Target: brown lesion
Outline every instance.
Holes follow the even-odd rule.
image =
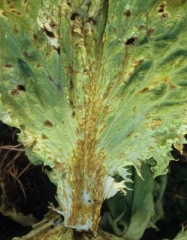
[[[49,138],[44,134],[42,134],[41,137],[43,140],[47,140]]]
[[[132,137],[130,136],[135,132],[132,131],[130,132],[126,135],[126,138]]]
[[[78,72],[74,69],[72,64],[68,64],[66,67],[67,72],[69,76],[69,87],[68,85],[69,94],[68,101],[72,109],[73,108],[74,110],[76,103],[74,100],[75,98],[75,94],[74,90],[75,92],[76,83],[74,79],[74,78],[77,73]]]
[[[162,126],[163,122],[163,120],[161,119],[153,119],[151,125],[151,130],[154,130],[161,126]]]
[[[153,34],[154,30],[155,29],[149,28],[147,28],[146,32],[147,30],[147,36],[149,36],[149,37]]]
[[[38,35],[34,33],[33,36],[33,37],[35,44],[38,40]]]
[[[177,89],[177,86],[172,83],[171,82],[170,78],[167,76],[166,76],[161,80],[165,83],[166,83],[170,90],[174,90]]]
[[[161,4],[160,4],[158,12],[161,13],[163,13],[165,11],[166,3],[164,2]]]
[[[13,66],[13,65],[8,63],[4,65],[6,66],[4,67],[8,68],[12,68]]]
[[[55,38],[55,36],[53,32],[48,30],[45,26],[42,28],[42,32],[47,36],[50,38]]]
[[[74,110],[72,113],[72,118],[75,118],[76,114],[76,112]]]
[[[71,92],[74,88],[73,80],[71,76],[70,78],[70,90]]]
[[[75,108],[73,101],[69,96],[68,100],[69,104],[70,104],[71,108]]]
[[[53,47],[54,49],[58,54],[59,56],[61,52],[61,50],[59,46],[57,47]]]
[[[103,182],[106,175],[106,170],[103,164],[105,157],[104,151],[100,150],[97,154],[96,151],[98,142],[97,135],[98,127],[97,127],[99,116],[102,111],[103,107],[102,102],[97,98],[96,89],[96,73],[89,72],[90,81],[84,88],[85,93],[88,97],[84,101],[85,112],[85,116],[79,124],[77,131],[84,134],[83,138],[80,137],[77,141],[76,147],[73,153],[72,159],[71,161],[72,163],[70,167],[71,175],[68,180],[73,190],[72,195],[72,203],[73,201],[72,211],[71,215],[67,221],[70,226],[76,225],[80,215],[82,218],[82,225],[86,224],[87,218],[91,218],[93,223],[92,230],[97,230],[99,219],[101,205],[103,201]],[[85,191],[89,194],[89,198],[87,204],[83,198],[83,192]]]
[[[7,4],[8,4],[10,9],[14,9],[14,6],[13,1],[9,0],[7,0]]]
[[[46,127],[53,127],[53,124],[48,120],[47,120],[42,124]]]
[[[167,14],[166,12],[162,14],[162,19],[165,20],[168,18],[168,12]]]
[[[22,14],[18,11],[14,9],[13,8],[12,13],[13,13],[17,15],[21,15]]]
[[[127,39],[125,43],[127,45],[133,45],[136,39],[135,37],[130,37],[132,38]]]
[[[168,13],[166,11],[166,2],[162,2],[164,3],[160,4],[158,11],[158,13],[161,13],[161,17],[164,21],[165,20],[168,18]]]
[[[124,13],[125,17],[128,18],[131,16],[131,12],[130,9],[127,9]]]
[[[139,93],[143,94],[149,92],[150,91],[149,87],[145,87],[141,90],[140,91]]]
[[[16,89],[11,90],[10,93],[12,95],[19,95],[20,94],[20,90],[21,91],[25,92],[25,86],[21,84],[18,84]]]
[[[14,14],[19,15],[21,15],[21,12],[17,10],[16,9],[14,3],[15,2],[11,0],[7,0],[7,3],[11,12]]]
[[[143,59],[139,59],[134,62],[135,63],[134,66],[135,71],[144,61]]]
[[[71,15],[70,19],[73,21],[78,17],[79,17],[79,14],[75,12]]]
[[[25,91],[25,86],[22,84],[18,84],[20,85],[17,85],[18,90],[23,91]]]
[[[104,193],[103,184],[106,174],[106,169],[104,165],[105,154],[103,149],[98,150],[98,125],[100,120],[100,114],[103,113],[104,106],[99,94],[98,93],[98,70],[100,67],[99,60],[93,63],[93,59],[88,48],[87,50],[86,63],[87,69],[83,65],[81,66],[84,71],[81,76],[87,80],[82,79],[81,81],[84,82],[82,89],[84,97],[84,103],[81,102],[80,109],[77,105],[75,94],[76,82],[76,68],[71,64],[66,67],[68,75],[73,78],[69,82],[68,90],[69,90],[68,102],[72,110],[72,118],[76,114],[75,118],[76,118],[78,125],[75,131],[76,133],[77,141],[71,156],[70,163],[68,170],[70,174],[67,175],[65,180],[72,190],[70,195],[64,190],[63,194],[65,201],[72,202],[71,212],[69,213],[66,205],[61,207],[67,208],[63,211],[67,211],[66,220],[67,225],[73,227],[77,226],[78,224],[87,225],[88,218],[92,223],[90,227],[93,231],[97,230],[99,219],[101,206],[104,199]],[[75,14],[71,16],[71,32],[76,50],[79,51],[79,46],[83,47],[87,47],[86,25],[94,26],[93,19],[81,19],[80,15]],[[84,198],[86,192],[88,194],[88,198]],[[92,24],[85,24],[90,21]],[[59,192],[64,189],[59,188]]]
[[[56,26],[55,22],[51,19],[50,23],[49,24],[51,28],[55,29],[56,27]]]
[[[178,87],[173,84],[169,84],[169,89],[172,90],[178,89],[176,88]]]
[[[90,22],[94,24],[95,26],[97,22],[94,18],[90,17],[87,19],[87,22]]]
[[[54,82],[54,80],[51,75],[48,75],[48,79],[52,82]]]

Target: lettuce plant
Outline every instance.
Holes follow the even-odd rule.
[[[38,0],[22,0],[16,1],[0,0],[0,119],[8,125],[20,128],[19,141],[24,144],[26,153],[32,163],[37,164],[43,164],[52,168],[48,173],[49,179],[57,185],[57,199],[60,206],[58,212],[64,216],[64,226],[80,230],[87,230],[96,231],[100,220],[100,212],[103,201],[113,196],[120,190],[124,195],[131,180],[131,170],[133,166],[139,179],[144,178],[141,168],[143,163],[154,162],[151,168],[151,172],[145,182],[167,172],[167,167],[171,157],[170,152],[172,144],[181,151],[184,141],[184,135],[187,131],[187,114],[186,110],[187,96],[186,92],[187,80],[187,51],[186,24],[187,20],[186,1],[134,0]],[[144,185],[147,192],[154,188],[150,185]],[[121,181],[116,181],[114,176],[118,176]]]

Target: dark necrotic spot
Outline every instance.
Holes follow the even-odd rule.
[[[85,68],[83,73],[86,75],[88,74],[88,70],[86,69]]]
[[[10,93],[12,95],[17,95],[21,92],[19,91],[25,91],[25,86],[23,85],[17,85],[17,89],[12,90]]]
[[[28,58],[29,57],[29,53],[25,51],[24,54],[25,58]]]
[[[60,54],[61,50],[60,47],[54,47],[54,48],[57,52],[60,56]]]
[[[3,10],[1,14],[5,17],[7,17],[7,13],[4,11]]]
[[[167,19],[168,18],[168,14],[167,13],[163,13],[162,15],[162,19]]]
[[[124,14],[126,17],[127,18],[129,18],[131,15],[131,11],[129,9],[125,11]]]
[[[19,94],[19,90],[17,89],[15,89],[9,92],[11,93],[9,94],[14,95],[18,95]]]
[[[74,72],[72,65],[69,64],[67,67],[67,70],[70,76],[72,76]]]
[[[143,93],[141,94],[149,92],[149,88],[147,87],[143,88],[141,91],[140,89],[140,93]]]
[[[138,28],[140,30],[146,29],[145,28],[145,27],[142,23]]]
[[[45,140],[49,138],[44,134],[41,135],[41,136],[43,140]]]
[[[53,28],[55,28],[56,25],[54,21],[52,19],[49,25]]]
[[[148,28],[147,31],[147,35],[150,36],[151,36],[154,31],[154,29]]]
[[[14,9],[14,5],[11,3],[12,2],[8,0],[7,2],[9,5],[10,9]]]
[[[17,89],[21,91],[25,91],[25,86],[20,84],[20,85],[17,86]]]
[[[72,79],[70,79],[70,91],[74,89],[74,85]]]
[[[52,77],[50,75],[48,76],[49,80],[53,82],[54,81]]]
[[[21,14],[19,11],[13,10],[12,9],[12,13],[19,15]]]
[[[159,12],[163,12],[164,10],[165,9],[161,8],[157,11]]]
[[[57,83],[59,84],[56,84],[58,90],[61,90],[62,88],[61,84]]]
[[[6,65],[5,63],[5,67],[10,68],[14,66],[12,65],[7,63]]]
[[[72,115],[72,117],[75,117],[76,114],[73,110]]]
[[[127,45],[129,45],[134,44],[135,40],[135,38],[133,37],[131,38],[130,38],[124,43]]]
[[[96,22],[97,24],[96,20],[95,20],[91,17],[90,16],[87,20],[88,22],[92,22],[95,26]]]
[[[174,85],[172,83],[171,85],[170,83],[169,88],[170,90],[174,90],[178,88]]]
[[[34,32],[33,37],[34,41],[36,42],[38,39],[38,37]]]
[[[39,68],[42,66],[40,63],[37,63],[36,67]]]
[[[162,12],[163,14],[164,10],[164,9],[166,5],[167,4],[163,3],[160,5],[159,11],[158,9],[158,12]]]
[[[49,31],[45,26],[43,29],[42,29],[47,36],[51,38],[54,38],[55,37],[54,33]]]
[[[53,124],[48,120],[47,120],[42,124],[46,127],[53,127]]]
[[[71,1],[67,1],[67,5],[71,7],[72,5],[71,6]]]
[[[74,12],[71,16],[71,20],[74,21],[79,15],[79,14],[75,12],[75,14]]]
[[[72,99],[69,99],[69,102],[72,108],[74,108],[74,105]]]

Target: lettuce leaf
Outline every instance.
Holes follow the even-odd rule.
[[[187,96],[186,92],[187,66],[186,58],[187,54],[187,23],[186,1],[167,1],[149,0],[145,2],[137,0],[119,0],[115,1],[97,0],[93,1],[73,0],[53,0],[13,1],[1,0],[0,5],[0,30],[1,34],[0,43],[0,117],[6,124],[20,128],[19,140],[24,144],[27,156],[35,164],[43,164],[50,167],[49,177],[57,186],[57,197],[64,220],[64,226],[82,230],[96,230],[100,219],[100,209],[104,199],[112,197],[119,190],[125,193],[126,183],[130,181],[128,170],[128,166],[134,166],[141,177],[141,164],[149,159],[155,159],[157,165],[152,168],[154,178],[167,172],[168,163],[171,159],[170,151],[172,143],[182,152],[182,145],[185,141],[184,135],[187,131],[187,114],[186,110]],[[117,174],[124,179],[120,182],[116,183],[113,176]]]
[[[166,177],[165,175],[157,177],[156,179],[153,179],[149,164],[142,164],[141,172],[144,180],[141,179],[133,168],[131,170],[133,183],[128,184],[128,187],[132,189],[128,191],[126,196],[120,193],[118,193],[114,196],[107,200],[105,202],[103,207],[105,211],[102,219],[101,220],[100,225],[104,230],[115,233],[115,235],[119,236],[123,239],[130,240],[140,240],[146,228],[155,228],[157,231],[158,229],[155,224],[156,222],[164,217],[164,212],[162,206],[162,197],[165,190],[166,182]],[[120,180],[118,176],[115,177],[118,182]]]
[[[187,236],[187,232],[184,228],[184,226],[182,229],[177,235],[174,239],[175,240],[185,240]]]

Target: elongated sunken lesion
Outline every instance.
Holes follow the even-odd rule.
[[[99,117],[103,108],[102,101],[99,100],[99,96],[96,93],[96,79],[97,75],[95,71],[96,67],[92,67],[92,71],[89,72],[89,83],[85,86],[84,90],[87,97],[84,100],[85,115],[83,119],[79,123],[77,131],[83,133],[83,137],[78,139],[77,143],[76,148],[73,153],[71,168],[72,175],[68,179],[73,189],[72,201],[73,203],[72,212],[71,216],[68,221],[70,225],[76,225],[77,219],[81,218],[81,224],[85,225],[88,218],[92,220],[93,223],[92,230],[96,230],[98,225],[101,205],[104,199],[103,192],[103,187],[104,181],[106,174],[106,170],[103,164],[105,157],[104,150],[100,150],[100,151],[96,153],[98,141],[97,137],[98,127],[98,123]]]
[[[98,127],[104,107],[101,94],[98,89],[98,85],[99,69],[101,65],[100,59],[96,50],[97,46],[95,44],[97,27],[96,22],[92,22],[89,18],[90,17],[82,18],[77,14],[73,14],[71,19],[72,35],[75,50],[76,58],[80,60],[79,64],[85,69],[86,66],[86,72],[73,65],[68,68],[70,76],[69,89],[68,87],[69,95],[68,99],[70,107],[72,108],[72,118],[76,120],[78,124],[76,131],[78,138],[76,146],[73,150],[69,168],[70,174],[67,173],[66,180],[71,189],[71,194],[65,194],[66,203],[72,203],[69,214],[67,208],[65,209],[66,221],[67,226],[74,227],[78,229],[84,229],[88,230],[89,228],[93,231],[97,230],[98,225],[100,218],[100,211],[104,198],[104,181],[106,176],[107,170],[104,165],[105,155],[104,149],[98,149],[99,142],[98,135]],[[81,89],[83,98],[83,100],[80,100],[76,89]],[[84,111],[79,114],[79,108],[81,104]],[[87,29],[88,24],[93,31]],[[81,75],[83,79],[79,79]],[[90,20],[88,23],[87,18]],[[103,118],[105,115],[103,112]],[[91,44],[95,46],[90,46]]]

